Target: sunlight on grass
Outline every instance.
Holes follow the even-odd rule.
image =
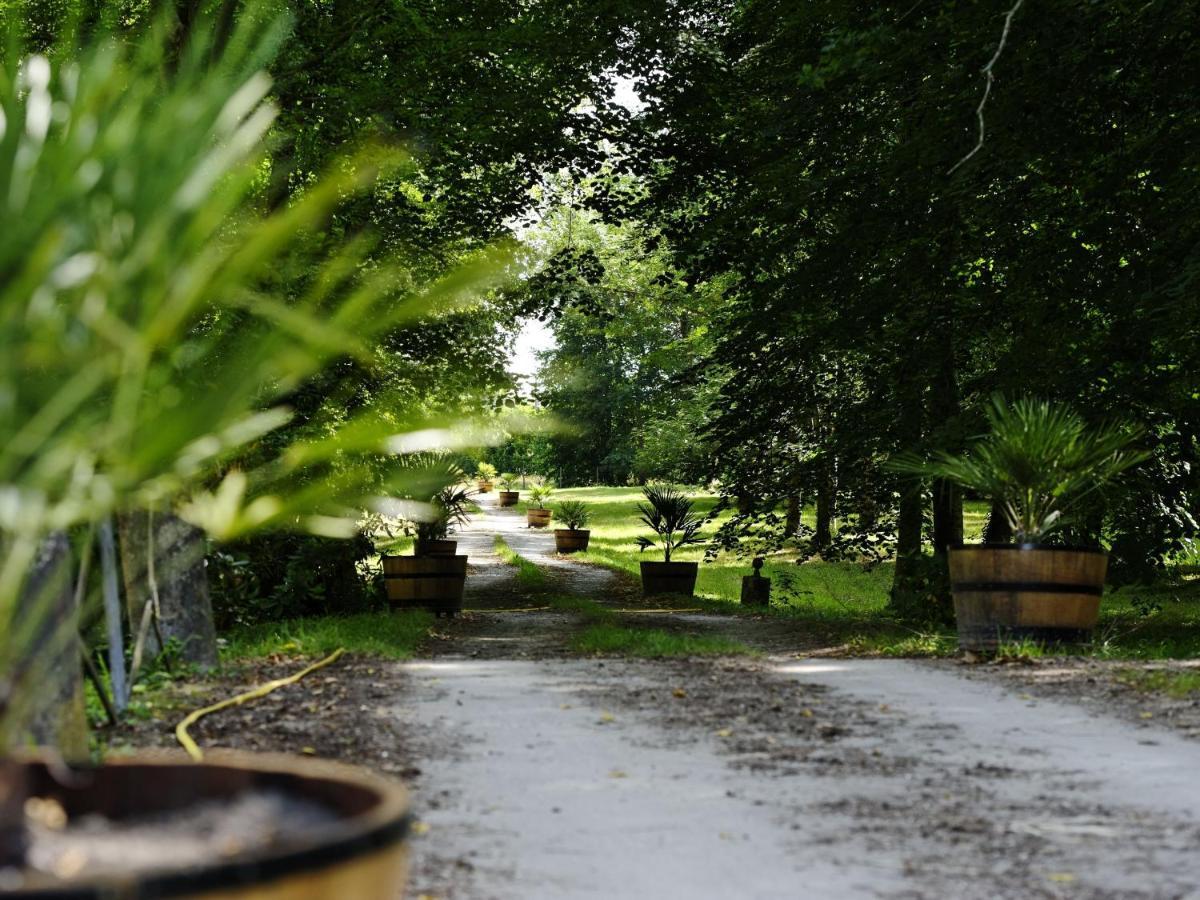
[[[534,588],[542,586],[546,580],[546,575],[543,569],[515,552],[506,542],[502,536],[498,534],[494,536],[493,544],[495,552],[504,563],[516,567],[518,580],[527,588]]]
[[[1116,676],[1118,681],[1142,692],[1162,692],[1172,697],[1183,699],[1200,692],[1200,671],[1181,672],[1177,671],[1128,669],[1120,672]]]
[[[608,654],[650,658],[733,655],[753,655],[754,651],[742,643],[725,638],[672,633],[659,629],[626,627],[610,624],[597,624],[591,626],[571,641],[575,650],[585,653]]]
[[[228,660],[264,657],[274,655],[321,656],[343,647],[349,652],[375,655],[392,659],[406,659],[411,657],[434,623],[433,615],[425,611],[414,610],[401,612],[382,612],[343,617],[328,616],[280,621],[245,627],[231,632],[222,656]]]

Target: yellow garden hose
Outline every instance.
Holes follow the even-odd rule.
[[[310,674],[333,663],[344,654],[346,648],[339,648],[329,656],[290,676],[269,682],[254,689],[192,712],[177,725],[175,730],[176,738],[193,760],[200,762],[203,758],[203,752],[189,734],[188,729],[207,715],[263,697],[282,687],[295,683]]]

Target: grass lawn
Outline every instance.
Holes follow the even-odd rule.
[[[923,633],[890,619],[886,606],[894,567],[888,562],[869,569],[854,563],[807,562],[796,566],[794,553],[784,553],[768,558],[762,574],[772,580],[772,614],[799,617],[811,622],[814,629],[858,652],[911,656],[942,655],[954,652],[955,642],[951,631]],[[1107,593],[1095,639],[1085,652],[1112,658],[1186,658],[1200,655],[1200,579],[1177,586],[1133,587]],[[662,559],[655,551],[638,552],[634,539],[650,531],[641,523],[636,507],[643,500],[640,489],[632,487],[588,487],[556,490],[549,505],[568,499],[584,501],[592,514],[590,548],[575,559],[614,568],[640,578],[639,562]],[[701,562],[696,593],[704,604],[719,611],[740,612],[740,577],[751,573],[749,561],[724,553],[711,562],[703,562],[704,546],[680,550],[673,559]],[[968,502],[965,511],[966,540],[979,541],[987,511],[986,504]],[[718,501],[715,495],[692,491],[697,511],[708,513]],[[1024,645],[1013,650],[1023,656],[1042,651]],[[805,523],[812,525],[813,510],[804,510]],[[1158,607],[1149,617],[1140,611],[1148,607]],[[718,523],[712,523],[704,531],[711,535]]]
[[[343,646],[347,652],[370,654],[392,659],[406,659],[411,657],[434,623],[433,614],[423,611],[413,610],[401,612],[387,611],[340,617],[328,616],[277,621],[236,629],[228,633],[222,655],[224,661],[259,658],[275,655],[324,656]]]

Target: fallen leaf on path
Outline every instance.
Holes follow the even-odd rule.
[[[814,716],[813,711],[809,708],[805,708],[800,711],[800,715],[806,718],[810,718]]]
[[[412,833],[416,835],[422,835],[428,833],[430,829],[430,825],[428,823],[421,821],[413,822],[412,829]]]
[[[722,738],[728,738],[733,734],[732,730],[728,728],[724,728],[717,731],[715,733],[716,736]]]
[[[1140,718],[1144,719],[1148,719],[1153,718],[1154,714],[1148,711],[1144,711],[1140,713]]]
[[[563,703],[562,705],[561,703],[560,709],[564,710],[568,710],[573,708],[572,704],[567,703]]]
[[[301,748],[301,753],[305,755],[316,755],[316,749],[310,746],[306,746]]]
[[[600,716],[598,722],[600,724],[607,724],[615,721],[615,716],[608,712],[603,712]]]
[[[1076,876],[1072,873],[1062,872],[1048,874],[1048,880],[1059,883],[1070,883],[1076,881]]]
[[[687,698],[687,692],[682,688],[676,688],[673,692],[673,696],[677,698]]]
[[[627,773],[621,770],[615,769],[609,772],[609,778],[619,779],[623,779],[628,777]]]

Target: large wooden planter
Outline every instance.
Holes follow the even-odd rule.
[[[676,594],[686,596],[693,596],[698,572],[698,562],[640,562],[643,591],[643,596],[647,597],[664,594]]]
[[[477,488],[479,493],[490,493],[493,489],[493,483],[485,480],[479,480],[477,483]]]
[[[453,616],[462,609],[466,575],[467,555],[449,556],[383,556],[382,560],[389,602],[393,609],[401,610],[419,608],[430,610],[438,616]]]
[[[541,528],[546,527],[551,523],[552,510],[548,508],[531,508],[527,510],[527,525],[531,527]]]
[[[318,898],[355,898],[359,900],[392,900],[402,895],[407,864],[405,842],[410,823],[407,795],[401,786],[360,769],[324,761],[226,751],[209,753],[202,764],[165,756],[116,758],[99,767],[79,771],[75,778],[63,779],[60,770],[37,758],[21,761],[29,796],[57,800],[70,820],[95,812],[111,819],[177,813],[185,818],[197,804],[234,798],[247,791],[276,791],[322,806],[332,814],[330,822],[279,846],[231,853],[201,864],[173,867],[169,861],[138,874],[81,875],[64,879],[26,871],[12,897],[143,900],[150,898],[193,898],[197,900],[311,900]],[[120,858],[104,861],[119,868]],[[9,896],[7,883],[0,895]]]
[[[502,490],[498,492],[498,505],[501,507],[509,507],[517,505],[520,495],[520,491],[510,491]]]
[[[554,529],[556,551],[561,554],[587,551],[590,538],[590,530],[584,529]]]
[[[454,556],[457,551],[457,541],[444,539],[436,540],[427,540],[417,539],[414,543],[414,556]]]
[[[1086,641],[1097,622],[1107,567],[1107,554],[1096,550],[1009,545],[970,545],[951,548],[949,562],[960,648],[993,650],[1001,640],[1029,638],[1046,641]]]

